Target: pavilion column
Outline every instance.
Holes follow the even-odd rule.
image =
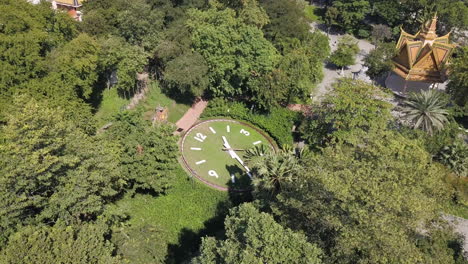
[[[404,95],[406,96],[407,87],[408,83],[407,79],[405,79],[404,87],[403,92]]]

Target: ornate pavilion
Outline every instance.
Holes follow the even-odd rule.
[[[450,33],[440,37],[436,35],[437,18],[436,14],[432,19],[423,24],[420,31],[413,35],[406,32],[401,28],[401,33],[396,47],[397,51],[397,55],[393,59],[394,68],[393,72],[404,80],[404,86],[402,94],[406,94],[406,90],[408,85],[408,81],[430,84],[442,83],[447,80],[447,73],[446,66],[456,45],[449,42]]]

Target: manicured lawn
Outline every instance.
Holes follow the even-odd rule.
[[[246,150],[256,146],[265,145],[270,146],[267,139],[257,131],[252,128],[234,121],[222,120],[220,121],[209,121],[201,124],[194,128],[186,135],[183,148],[183,152],[187,162],[191,168],[201,177],[205,180],[218,186],[227,188],[228,186],[240,189],[248,188],[250,181],[244,170],[238,161],[230,156],[228,152],[223,150],[224,146],[224,142],[221,136],[225,136],[232,149],[241,149],[236,152],[243,161],[246,161],[244,156]],[[232,182],[231,175],[235,175],[235,183]],[[216,133],[210,130],[211,127]]]
[[[95,115],[96,122],[98,127],[101,127],[110,121],[115,114],[119,112],[121,108],[125,107],[129,102],[129,100],[123,98],[118,95],[117,89],[113,88],[109,89],[105,89],[102,93],[102,100],[99,106],[99,108]]]
[[[130,217],[127,224],[135,228],[143,228],[146,224],[157,226],[158,231],[156,240],[158,244],[167,245],[169,262],[174,263],[180,263],[190,257],[198,248],[201,236],[210,235],[212,236],[223,230],[223,223],[228,201],[228,193],[211,189],[196,181],[189,180],[185,171],[181,167],[177,171],[177,178],[172,189],[169,190],[167,194],[157,197],[147,194],[136,194],[133,198],[127,195],[115,204],[110,211],[124,213]],[[136,263],[135,260],[127,256],[126,259],[130,261],[129,263]],[[151,261],[145,260],[145,263],[151,263]]]
[[[179,103],[162,93],[160,87],[156,81],[152,81],[151,84],[150,91],[145,99],[141,102],[139,106],[143,109],[145,119],[150,120],[154,114],[156,107],[160,106],[168,108],[168,121],[172,123],[176,123],[191,106],[183,103]]]

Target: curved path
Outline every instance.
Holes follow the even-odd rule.
[[[194,104],[193,104],[191,108],[187,110],[187,111],[176,123],[177,129],[175,133],[176,134],[180,134],[184,131],[186,131],[195,124],[202,113],[206,107],[208,103],[208,101],[201,100]]]

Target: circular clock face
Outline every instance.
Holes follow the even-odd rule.
[[[245,151],[256,146],[264,145],[273,149],[273,143],[264,133],[250,125],[234,120],[217,119],[202,122],[189,129],[183,138],[181,145],[183,161],[188,169],[192,174],[203,182],[219,190],[232,190],[241,191],[249,188],[252,175],[245,161]]]

